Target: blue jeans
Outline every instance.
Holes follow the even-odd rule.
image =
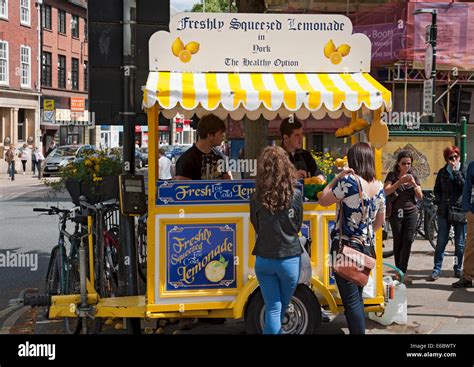
[[[14,180],[15,176],[15,162],[16,161],[12,160],[9,165],[8,169],[9,175],[11,178],[11,180]]]
[[[447,219],[438,215],[437,221],[438,227],[438,235],[436,247],[434,257],[434,267],[433,272],[440,273],[442,266],[444,255],[445,250],[449,237],[449,233],[452,225],[454,227],[454,231],[455,251],[456,261],[453,267],[454,271],[459,271],[462,269],[462,265],[466,232],[466,224],[453,224],[449,223]]]
[[[345,280],[336,274],[334,274],[336,282],[342,302],[344,306],[344,312],[347,322],[350,334],[365,334],[365,316],[362,293],[363,288],[350,281]]]
[[[298,256],[276,259],[267,258],[256,256],[255,271],[262,293],[265,304],[265,325],[263,331],[264,334],[277,334],[281,333],[281,325],[287,308],[290,302],[298,283],[300,268],[300,256]]]

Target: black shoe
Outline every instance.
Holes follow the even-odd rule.
[[[472,285],[472,280],[468,280],[463,277],[460,280],[454,283],[452,283],[452,287],[455,288],[470,288],[474,285]]]
[[[457,278],[461,279],[462,275],[461,271],[459,270],[455,270],[454,273],[454,277]]]

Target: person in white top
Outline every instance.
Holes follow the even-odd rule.
[[[159,179],[162,180],[169,180],[172,178],[171,171],[171,161],[166,157],[164,149],[159,149],[159,157],[160,155],[159,162]]]

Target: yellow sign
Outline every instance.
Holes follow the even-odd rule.
[[[391,137],[389,142],[385,146],[383,152],[383,163],[382,178],[385,179],[386,175],[394,168],[399,151],[403,150],[407,150],[411,152],[413,156],[413,172],[420,179],[422,190],[433,190],[436,178],[438,172],[446,163],[443,156],[443,152],[446,147],[454,145],[456,140],[452,137],[430,137],[429,139],[420,136],[418,137]]]
[[[54,111],[54,100],[44,100],[43,103],[43,109],[46,111]]]

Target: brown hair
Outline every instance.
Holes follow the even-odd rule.
[[[209,135],[213,135],[220,131],[226,132],[226,126],[223,120],[212,114],[210,114],[202,117],[199,122],[197,128],[198,135],[200,139],[206,139]]]
[[[456,154],[459,158],[460,154],[460,149],[456,146],[453,146],[445,148],[443,153],[445,161],[448,162],[448,159],[453,153]]]
[[[286,152],[280,147],[274,146],[264,148],[257,161],[256,195],[262,203],[262,205],[272,213],[290,208],[293,199],[294,191],[294,183],[296,180],[296,170],[290,161]]]
[[[411,163],[413,163],[413,157],[411,153],[407,150],[403,150],[399,152],[397,156],[397,162],[394,166],[394,167],[393,171],[398,174],[400,171],[399,165],[400,161],[404,158],[410,158]]]
[[[296,130],[302,128],[302,122],[297,119],[293,116],[292,116],[282,120],[279,130],[280,130],[280,134],[283,139],[284,134],[285,135],[289,137],[290,137],[294,130]]]
[[[375,164],[374,153],[372,147],[368,143],[364,142],[358,142],[350,147],[347,154],[349,167],[353,169],[355,173],[363,178],[369,182],[373,181],[375,177]]]

